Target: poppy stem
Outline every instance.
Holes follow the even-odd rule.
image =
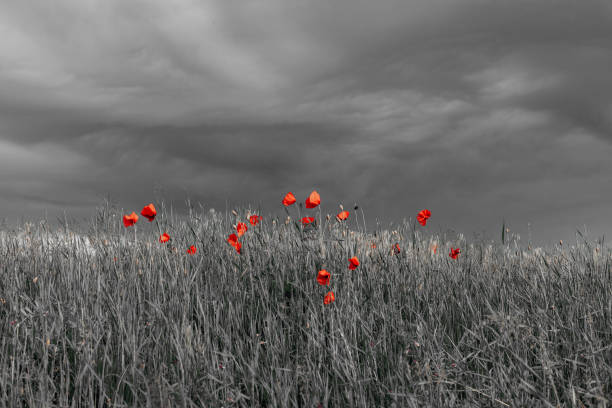
[[[352,247],[350,230],[348,224],[349,223],[343,223],[342,227],[346,236],[346,248],[345,257],[351,257],[351,247]]]
[[[324,240],[324,230],[322,222],[322,213],[320,204],[318,208],[319,212],[319,222],[320,238],[321,254],[323,259],[327,258],[326,257],[325,245]]]
[[[161,227],[159,223],[157,217],[155,220],[155,225],[157,226],[158,232],[161,238],[162,231],[161,233]]]
[[[300,239],[303,244],[304,238],[304,231],[303,233],[304,228],[304,224],[302,223],[300,227],[299,226]],[[297,207],[298,214],[298,218],[297,219],[301,221],[302,220],[301,213],[301,203],[299,203],[299,204]]]

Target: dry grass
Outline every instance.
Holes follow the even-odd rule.
[[[502,244],[470,243],[464,239],[421,235],[408,224],[369,235],[355,217],[344,226],[317,213],[318,228],[267,217],[243,236],[242,256],[224,241],[238,219],[245,221],[248,211],[222,216],[206,212],[183,219],[169,217],[163,208],[153,225],[141,219],[135,230],[122,228],[119,213],[109,206],[102,208],[87,233],[73,233],[67,228],[52,231],[43,223],[0,234],[0,405],[5,407],[84,406],[191,406],[402,407],[436,406],[547,407],[610,406],[612,398],[612,256],[609,249],[581,240],[572,247],[557,245],[549,250],[522,250],[516,242]],[[332,273],[330,288],[336,294],[336,302],[323,306],[323,295],[330,289],[316,284],[317,270],[324,268]],[[362,264],[354,271],[348,271],[348,258],[357,255]],[[447,257],[451,246],[463,249],[457,262]],[[170,245],[158,243],[159,230],[171,234]],[[184,253],[192,243],[198,247],[195,256]],[[403,250],[397,256],[390,250],[397,241]],[[433,242],[438,244],[437,255],[430,250]]]

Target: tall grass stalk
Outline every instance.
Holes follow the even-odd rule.
[[[101,209],[86,233],[66,229],[53,231],[43,223],[0,233],[0,407],[101,406],[177,406],[188,407],[231,406],[359,407],[560,406],[610,406],[612,397],[612,252],[579,236],[574,245],[557,245],[546,250],[521,247],[502,233],[502,245],[427,234],[426,229],[407,223],[371,235],[356,231],[319,212],[318,223],[303,227],[298,219],[286,224],[284,218],[267,217],[243,236],[242,256],[225,242],[237,220],[246,220],[247,211],[237,211],[237,216],[191,211],[185,220],[160,208],[155,228],[133,229],[134,239],[127,239],[119,213],[110,205]],[[318,286],[315,274],[323,266],[333,274],[330,287]],[[356,255],[362,264],[354,271],[348,271],[348,257]],[[337,301],[324,306],[323,295],[333,289]],[[462,248],[457,261],[448,257],[450,246]],[[161,245],[159,235],[167,230],[172,240]],[[189,245],[197,245],[196,255],[185,254]],[[399,241],[402,251],[395,256],[391,247]],[[430,249],[433,242],[438,244],[437,254]]]

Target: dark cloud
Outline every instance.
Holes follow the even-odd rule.
[[[322,192],[326,211],[335,211],[337,204],[360,203],[371,222],[400,220],[427,206],[433,211],[432,228],[497,233],[503,218],[523,233],[530,222],[532,238],[541,241],[571,234],[576,226],[592,225],[594,236],[612,229],[612,159],[612,84],[608,70],[612,63],[612,6],[606,1],[573,2],[568,0],[495,2],[480,0],[295,1],[277,0],[235,2],[174,0],[164,1],[47,2],[34,0],[0,5],[0,175],[0,204],[5,216],[40,215],[43,210],[69,210],[86,217],[101,198],[110,193],[126,208],[141,205],[161,189],[169,200],[180,203],[187,197],[218,208],[249,203],[274,212],[287,189],[303,197],[314,187]]]

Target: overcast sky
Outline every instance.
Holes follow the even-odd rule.
[[[497,239],[503,218],[526,242],[529,223],[532,240],[543,243],[572,238],[576,228],[587,228],[592,236],[612,235],[612,1],[526,0],[499,1],[471,0],[244,0],[240,1],[170,0],[24,0],[0,2],[0,217],[14,219],[66,212],[80,218],[93,215],[98,202],[108,193],[122,208],[138,211],[160,191],[179,208],[187,198],[221,210],[250,203],[268,213],[281,213],[280,199],[292,190],[301,202],[313,188],[321,192],[323,211],[336,214],[339,204],[362,206],[370,225],[400,221],[427,207],[433,214],[428,227],[434,231],[484,232]]]

